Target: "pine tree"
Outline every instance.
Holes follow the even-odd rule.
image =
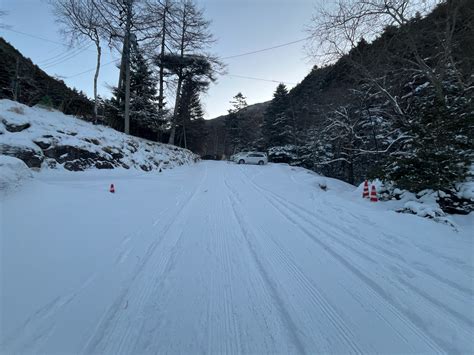
[[[242,117],[238,112],[247,106],[246,97],[240,92],[234,96],[232,101],[230,101],[232,108],[228,110],[229,113],[226,117],[226,121],[225,121],[227,136],[230,141],[231,150],[231,154],[234,154],[242,149],[246,148],[245,139],[246,132],[245,131],[245,122],[243,122]]]
[[[205,129],[204,114],[200,99],[200,83],[199,83],[189,79],[184,81],[183,85],[182,94],[177,112],[177,127],[176,132],[178,145],[191,150],[194,152],[202,152],[202,143],[207,133]]]
[[[265,140],[267,148],[279,146],[284,146],[293,143],[293,129],[290,118],[289,109],[288,90],[284,84],[279,84],[274,93],[273,98],[266,111],[264,116],[263,131],[264,140]]]
[[[54,106],[53,102],[50,96],[48,95],[44,95],[38,103],[38,105],[45,108],[52,109]]]
[[[320,129],[312,128],[305,132],[305,134],[303,138],[304,144],[302,144],[299,150],[299,156],[295,159],[295,163],[318,172],[324,175],[331,175],[331,170],[332,166],[330,162],[334,160],[333,146]]]
[[[293,124],[290,114],[289,98],[287,89],[285,85],[281,83],[277,87],[274,93],[273,98],[266,110],[264,116],[264,120],[262,130],[263,140],[270,157],[272,161],[279,162],[292,163],[297,158],[295,145],[293,144],[295,135]]]
[[[158,111],[157,100],[157,80],[154,76],[153,72],[139,47],[135,45],[131,53],[130,74],[130,111],[131,133],[134,135],[150,139],[156,139],[157,134],[162,128],[164,121],[163,113]],[[111,125],[116,129],[123,130],[124,124],[124,88],[119,88],[115,87],[113,90],[113,96],[107,106],[107,111]]]
[[[449,73],[443,83],[443,89],[446,94],[444,102],[439,100],[432,85],[417,88],[410,102],[410,123],[402,124],[400,128],[410,139],[406,140],[399,150],[392,154],[384,171],[389,179],[394,180],[397,186],[414,191],[420,191],[425,189],[444,190],[455,188],[456,183],[464,181],[473,157],[473,140],[474,104],[472,96],[466,94],[464,90],[457,85],[457,79]]]
[[[131,92],[130,107],[131,129],[132,134],[144,136],[144,131],[152,131],[156,132],[161,122],[160,115],[158,111],[157,100],[157,80],[154,75],[142,53],[137,46],[136,49],[132,52],[131,65],[130,69],[132,74],[131,77]]]

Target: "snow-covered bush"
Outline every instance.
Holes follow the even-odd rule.
[[[438,204],[427,204],[415,201],[409,201],[404,204],[404,208],[399,212],[407,212],[415,214],[421,217],[427,217],[431,218],[440,217],[444,217],[445,213],[440,209]]]
[[[466,181],[468,182],[458,184],[457,186],[458,194],[457,192],[457,197],[464,199],[474,200],[474,181]]]
[[[293,145],[286,145],[284,146],[275,146],[268,149],[268,157],[271,162],[280,163],[284,163],[291,164],[296,160],[297,156],[295,152],[295,146]]]

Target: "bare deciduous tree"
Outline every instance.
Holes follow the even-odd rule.
[[[452,56],[452,40],[459,9],[467,0],[338,0],[330,10],[323,8],[315,15],[309,28],[312,38],[310,46],[311,53],[326,63],[331,63],[357,48],[358,43],[364,40],[372,40],[382,33],[388,26],[394,26],[400,30],[408,50],[411,54],[410,58],[403,58],[407,65],[425,76],[431,83],[435,89],[439,100],[443,103],[444,95],[442,86],[443,76],[446,68],[456,66]],[[418,47],[420,34],[410,28],[410,22],[415,18],[419,18],[428,13],[435,7],[442,3],[446,4],[445,28],[438,44],[442,52],[441,61],[429,61],[421,55]],[[369,68],[361,66],[360,63],[354,63],[393,104],[395,109],[401,114],[403,113],[395,98],[379,81],[372,77]]]
[[[70,40],[72,44],[84,38],[93,42],[96,48],[97,53],[96,68],[94,76],[93,88],[94,92],[94,120],[97,121],[98,109],[98,100],[97,85],[101,63],[101,56],[102,52],[101,43],[101,36],[104,26],[101,16],[97,12],[94,0],[52,0],[57,21],[62,25],[62,31]]]
[[[177,5],[175,1],[171,0],[147,0],[145,6],[146,25],[144,29],[146,37],[150,38],[150,47],[152,47],[152,51],[158,52],[156,63],[159,69],[159,91],[158,102],[159,110],[163,112],[165,105],[164,95],[165,83],[165,70],[164,61],[166,54],[171,52],[170,41],[175,32],[176,24],[176,15]]]
[[[329,7],[320,7],[313,17],[308,30],[312,36],[310,48],[313,55],[322,58],[323,62],[334,62],[355,47],[363,39],[371,41],[377,36],[381,34],[386,27],[394,25],[400,26],[407,23],[413,17],[426,14],[436,5],[442,2],[442,0],[338,0]]]

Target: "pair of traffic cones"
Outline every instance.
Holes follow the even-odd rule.
[[[370,201],[373,202],[377,202],[378,200],[377,194],[376,190],[375,185],[372,185],[370,195]],[[363,198],[369,198],[369,191],[368,182],[369,181],[365,180],[363,194]]]

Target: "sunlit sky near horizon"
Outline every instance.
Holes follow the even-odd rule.
[[[271,47],[305,38],[308,34],[304,30],[309,23],[318,0],[198,0],[207,18],[212,21],[211,30],[217,40],[210,51],[222,58]],[[63,79],[68,86],[75,87],[92,97],[92,85],[93,71],[77,75],[95,67],[96,55],[93,46],[68,49],[67,40],[61,36],[50,6],[46,0],[0,0],[0,9],[8,12],[3,21],[10,29],[0,29],[0,35],[49,74]],[[220,76],[217,81],[202,98],[206,113],[206,118],[213,118],[226,113],[230,106],[229,102],[237,92],[242,92],[246,97],[249,104],[270,100],[278,82],[286,82],[290,88],[303,79],[309,72],[313,64],[304,49],[305,41],[291,45],[255,54],[224,60],[229,75]],[[105,97],[110,97],[110,86],[116,85],[118,78],[118,69],[112,64],[102,66],[99,81],[99,93]],[[120,54],[106,50],[102,60],[103,64],[109,63]],[[273,82],[248,79],[239,76],[258,78],[277,81]],[[69,50],[70,56],[59,56]],[[62,61],[63,57],[70,59]]]

